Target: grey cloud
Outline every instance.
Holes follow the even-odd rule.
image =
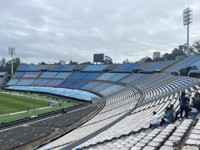
[[[182,24],[182,10],[187,6],[187,2],[180,0],[172,1],[174,0],[144,0],[140,1],[136,0],[131,1],[129,0],[65,0],[19,0],[15,1],[11,0],[0,0],[0,46],[2,49],[0,53],[7,53],[7,47],[12,46],[16,46],[16,57],[20,57],[23,62],[30,62],[37,63],[42,61],[53,62],[58,62],[60,59],[77,61],[81,62],[86,61],[92,61],[92,57],[93,53],[104,53],[112,58],[116,62],[121,62],[127,58],[133,62],[143,57],[152,55],[153,51],[169,52],[175,47],[186,42],[186,30]],[[194,23],[191,28],[191,42],[200,40],[200,1],[191,0],[189,5],[193,7],[194,15]]]

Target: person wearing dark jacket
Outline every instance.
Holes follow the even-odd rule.
[[[185,92],[182,92],[180,98],[179,96],[180,106],[180,117],[182,120],[182,115],[184,110],[185,112],[185,117],[188,118],[189,105],[189,101],[190,101],[188,97],[185,96]]]

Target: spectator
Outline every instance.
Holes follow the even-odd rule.
[[[167,107],[166,110],[166,116],[165,114],[164,119],[163,117],[160,124],[161,126],[167,121],[171,123],[173,119],[173,115],[171,107]]]
[[[159,121],[160,123],[159,118],[159,117],[154,110],[153,115],[153,116],[150,122],[150,128],[154,125],[159,125]]]
[[[192,111],[195,111],[198,112],[196,111],[200,112],[200,101],[197,97],[193,96],[195,97],[192,97],[192,101],[191,105]]]
[[[181,92],[181,96],[179,97],[180,105],[180,119],[182,119],[183,110],[184,112],[185,110],[185,117],[188,118],[189,105],[189,101],[190,101],[188,97],[185,96],[185,92]]]
[[[170,109],[173,115],[172,120],[173,123],[176,119],[177,118],[175,112],[173,104],[170,104]]]

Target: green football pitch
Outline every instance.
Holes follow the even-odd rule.
[[[62,102],[64,101],[52,99],[45,96],[41,96],[32,94],[21,94],[13,93],[15,94],[4,93],[0,93],[0,123],[3,123],[15,120],[21,119],[27,117],[33,116],[44,113],[56,110],[63,108],[74,106],[74,103],[72,102]],[[59,104],[61,101],[62,103],[62,105],[48,106],[49,101],[50,103],[54,102],[53,103],[57,102]],[[34,109],[34,95],[35,97],[35,112]]]

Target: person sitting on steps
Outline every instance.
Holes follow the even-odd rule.
[[[153,125],[159,125],[159,117],[154,110],[153,115],[153,116],[150,122],[150,127],[151,129]]]

